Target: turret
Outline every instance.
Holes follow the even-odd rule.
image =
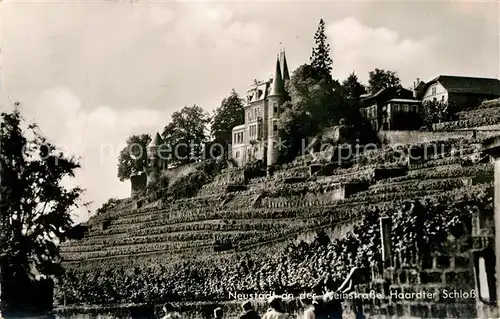
[[[278,56],[275,70],[271,86],[271,90],[268,99],[268,128],[267,163],[268,168],[277,162],[278,152],[278,129],[279,109],[282,103],[285,101],[286,97],[285,87],[280,66],[280,56]]]
[[[271,91],[269,95],[269,97],[275,96],[279,96],[284,95],[285,92],[284,83],[282,76],[279,57],[277,58],[275,71],[274,73],[272,82]]]
[[[285,52],[283,49],[280,53],[280,64],[282,72],[282,78],[285,83],[290,80],[290,78],[287,63],[286,59]]]
[[[163,168],[163,159],[159,155],[158,151],[163,142],[163,141],[159,133],[157,133],[153,139],[147,147],[148,166],[147,169],[147,183],[148,185],[157,181],[159,177],[161,169]]]

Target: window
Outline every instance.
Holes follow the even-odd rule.
[[[399,112],[400,110],[400,105],[398,104],[394,104],[394,112]]]
[[[233,135],[233,143],[236,144],[237,142],[237,135],[235,132]]]
[[[275,119],[273,122],[273,132],[277,132],[278,131],[278,127],[277,122]]]
[[[277,102],[273,102],[273,114],[277,114],[278,112],[278,104]]]
[[[249,129],[249,133],[250,137],[255,137],[256,133],[256,125],[251,125]]]
[[[239,158],[240,154],[239,150],[238,152],[237,150],[235,156],[237,158]]]
[[[434,95],[436,94],[436,86],[432,87],[431,91],[433,96]]]
[[[111,224],[111,220],[109,219],[107,219],[103,221],[102,224],[102,230],[104,230],[108,229]]]

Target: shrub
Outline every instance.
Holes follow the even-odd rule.
[[[169,190],[169,194],[173,199],[177,199],[194,196],[202,187],[202,186],[210,181],[210,176],[203,170],[198,170],[178,179],[170,186]]]
[[[146,195],[149,202],[151,202],[162,199],[166,199],[168,196],[169,179],[165,176],[161,176],[157,181],[146,186],[145,192],[146,193],[141,195]]]
[[[120,200],[117,198],[110,198],[104,203],[103,203],[101,207],[97,209],[95,214],[98,215],[99,215],[114,208],[115,207],[120,203]]]
[[[423,109],[422,116],[424,124],[429,127],[436,123],[440,123],[453,120],[453,106],[448,104],[447,102],[437,101],[430,101],[423,103],[422,108]]]

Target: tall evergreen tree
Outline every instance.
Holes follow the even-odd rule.
[[[331,76],[332,66],[332,60],[330,57],[330,46],[328,42],[327,37],[325,33],[325,23],[322,18],[319,23],[318,28],[315,34],[314,39],[317,46],[312,49],[312,54],[310,59],[312,67],[318,71],[327,74]]]

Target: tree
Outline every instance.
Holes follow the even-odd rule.
[[[428,101],[423,103],[422,108],[423,112],[422,113],[422,120],[424,124],[430,128],[432,124],[444,122],[453,120],[453,107],[446,102],[440,101]]]
[[[142,134],[140,135],[134,135],[130,136],[127,140],[126,145],[120,152],[118,159],[118,165],[117,176],[121,182],[122,181],[130,179],[131,175],[139,173],[144,171],[147,166],[147,147],[151,140],[151,136],[147,134]]]
[[[18,311],[26,315],[40,296],[34,296],[35,275],[40,274],[45,276],[60,275],[62,271],[57,242],[65,239],[65,234],[72,228],[71,211],[79,206],[82,189],[78,187],[69,189],[63,186],[63,179],[74,177],[75,170],[80,167],[76,159],[67,157],[45,138],[40,134],[36,124],[30,124],[23,130],[23,120],[17,108],[11,113],[1,113],[0,140],[0,147],[1,182],[0,187],[1,237],[2,307],[2,315]]]
[[[311,114],[304,109],[287,101],[282,106],[282,112],[279,119],[279,123],[280,131],[279,131],[281,146],[278,152],[278,162],[282,163],[291,161],[297,156],[301,146],[302,139],[308,136],[312,130],[311,127]]]
[[[313,49],[310,59],[312,67],[319,72],[331,77],[332,65],[332,60],[330,57],[330,46],[328,42],[327,37],[325,33],[325,22],[321,18],[316,32],[314,38],[316,45]]]
[[[232,138],[232,131],[233,127],[244,124],[244,106],[243,101],[233,89],[229,97],[223,99],[220,106],[214,112],[211,125],[211,132],[216,142],[221,143],[230,142]]]
[[[401,87],[400,80],[396,72],[393,71],[380,69],[377,68],[373,71],[369,71],[369,82],[370,92],[373,94],[384,88],[393,87]]]
[[[314,134],[323,125],[335,124],[339,120],[341,116],[335,112],[335,108],[332,104],[334,94],[333,83],[327,74],[316,72],[316,68],[306,64],[299,67],[294,71],[289,83],[288,89],[292,104],[295,108],[303,110],[309,114],[310,118],[310,133]]]
[[[171,151],[171,162],[174,164],[184,164],[192,162],[199,158],[202,152],[202,143],[207,137],[206,132],[207,126],[210,122],[210,117],[202,108],[196,105],[189,107],[185,107],[181,110],[173,113],[171,121],[164,129],[162,136]]]
[[[363,94],[366,93],[366,89],[358,80],[358,78],[354,72],[352,72],[342,83],[342,87],[347,97],[357,98]]]
[[[325,128],[336,124],[342,118],[346,108],[345,104],[345,100],[341,93],[339,82],[331,80],[330,76],[324,73],[319,73],[310,65],[305,64],[297,68],[293,73],[288,85],[288,90],[290,97],[290,102],[283,105],[283,109],[279,121],[281,143],[286,146],[281,149],[279,162],[291,160],[297,153],[302,144],[302,140],[307,137],[313,136]]]

